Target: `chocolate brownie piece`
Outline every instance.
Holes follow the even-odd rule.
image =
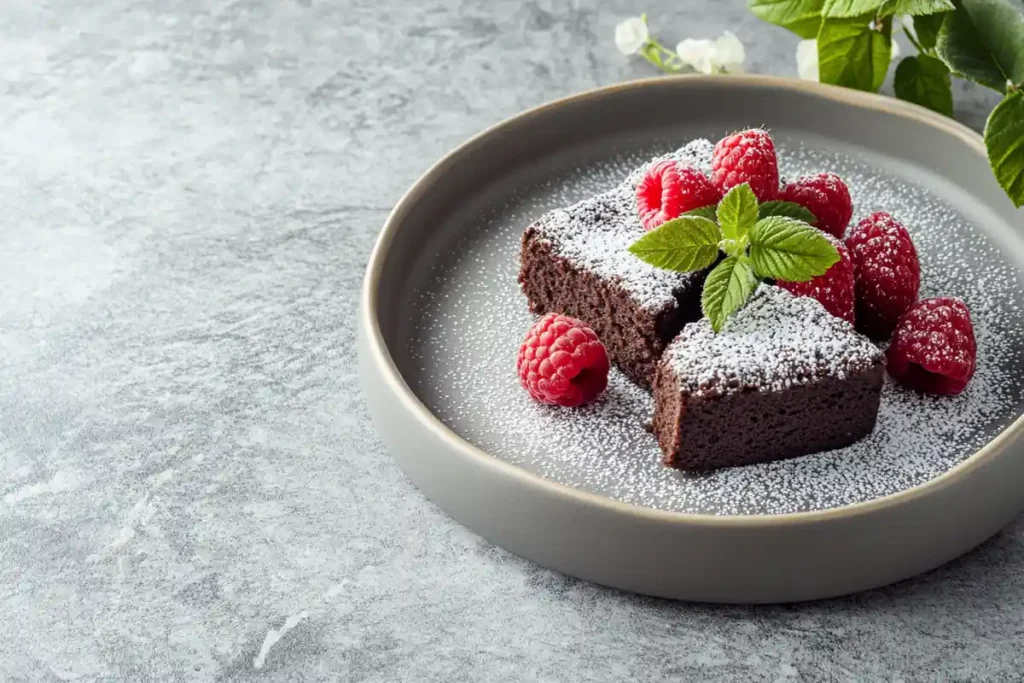
[[[655,415],[654,430],[667,465],[686,470],[707,470],[787,458],[843,447],[869,434],[875,425],[884,375],[884,357],[881,351],[847,322],[828,314],[816,299],[795,296],[779,288],[762,284],[746,306],[731,317],[718,335],[713,332],[707,319],[687,325],[664,353],[654,380]]]
[[[700,294],[705,273],[677,273],[652,267],[628,252],[628,247],[645,233],[636,212],[635,189],[649,163],[635,170],[615,189],[566,208],[547,213],[525,230],[522,240],[519,281],[533,312],[542,314],[553,311],[580,319],[593,328],[608,350],[610,359],[631,379],[643,386],[650,386],[657,362],[665,348],[686,323],[700,317]],[[672,158],[708,171],[713,145],[706,140],[696,140],[671,154],[649,162]]]

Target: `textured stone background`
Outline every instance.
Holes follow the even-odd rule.
[[[608,3],[475,1],[179,0],[6,0],[0,8],[0,472],[0,679],[11,680],[659,681],[664,680],[1018,680],[1024,664],[1024,525],[1017,523],[964,559],[918,580],[853,598],[794,607],[755,608],[696,606],[639,598],[569,580],[491,547],[447,519],[408,484],[381,448],[362,404],[352,348],[356,295],[371,243],[390,206],[420,173],[452,146],[499,119],[558,96],[651,72],[617,54],[610,38],[617,19],[645,8],[668,41],[732,28],[747,42],[750,71],[792,75],[795,38],[749,18],[739,1]],[[992,98],[964,89],[959,100],[962,120],[979,127]]]

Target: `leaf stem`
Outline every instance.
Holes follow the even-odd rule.
[[[929,54],[929,51],[924,48],[913,34],[905,24],[902,28],[904,33],[919,53],[925,54]]]
[[[682,69],[682,61],[675,52],[670,50],[662,45],[654,37],[649,37],[645,46],[641,49],[640,54],[652,64],[666,73],[672,74],[679,73]]]

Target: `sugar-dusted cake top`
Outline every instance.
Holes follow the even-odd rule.
[[[745,307],[729,318],[721,332],[715,335],[707,318],[687,325],[666,350],[662,362],[669,365],[677,377],[683,391],[692,394],[720,393],[753,389],[761,391],[781,391],[795,385],[811,383],[825,377],[844,379],[884,361],[882,352],[847,322],[830,315],[816,299],[795,296],[777,287],[762,284]]]
[[[570,261],[575,266],[586,269],[602,277],[616,280],[642,307],[656,309],[675,302],[677,292],[689,289],[699,278],[698,274],[678,273],[660,269],[645,263],[628,251],[629,246],[645,233],[636,211],[635,189],[646,169],[652,164],[670,158],[694,166],[709,173],[713,145],[706,139],[697,139],[676,151],[655,159],[631,172],[623,182],[613,190],[578,203],[570,207],[549,212],[533,224],[541,238],[551,243],[555,253]]]

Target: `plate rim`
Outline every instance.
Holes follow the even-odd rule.
[[[925,125],[959,139],[988,160],[982,136],[966,125],[920,106],[893,97],[810,81],[773,76],[748,74],[720,75],[686,74],[643,78],[591,89],[543,103],[485,128],[437,160],[406,190],[387,216],[369,257],[361,289],[358,315],[367,357],[403,409],[448,446],[499,476],[513,477],[548,494],[589,507],[594,505],[609,512],[638,516],[652,521],[689,526],[758,528],[818,523],[872,514],[945,490],[994,458],[1007,453],[1007,447],[1024,435],[1024,413],[980,448],[944,473],[910,488],[873,499],[820,510],[780,513],[731,514],[725,515],[664,510],[622,501],[555,481],[494,456],[451,430],[416,396],[397,367],[384,341],[377,310],[383,265],[399,225],[419,199],[445,174],[447,169],[501,133],[521,123],[567,105],[594,100],[625,91],[688,83],[742,88],[768,87],[808,94],[857,108],[881,111]]]

